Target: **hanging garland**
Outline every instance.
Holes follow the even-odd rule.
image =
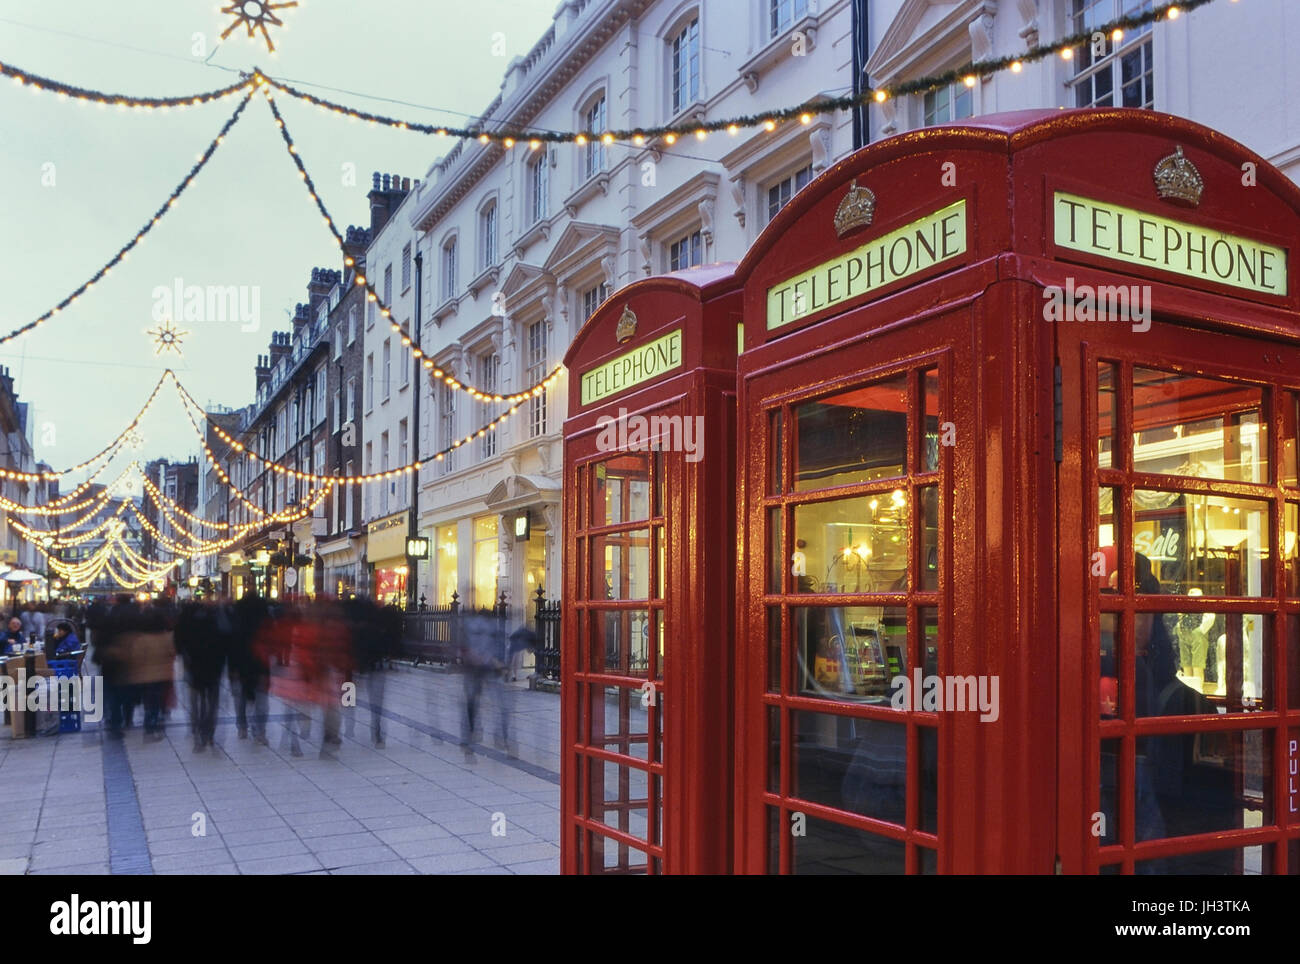
[[[693,124],[673,124],[617,130],[564,132],[519,128],[488,131],[478,127],[435,125],[374,114],[321,98],[269,77],[266,81],[276,89],[328,112],[379,125],[424,133],[498,144],[510,148],[523,143],[534,149],[544,143],[573,143],[581,146],[597,139],[604,143],[629,142],[637,146],[661,137],[670,145],[679,137],[693,135],[697,137],[724,130],[734,134],[741,128],[764,127],[771,132],[779,122],[797,119],[808,124],[812,116],[860,107],[874,100],[879,103],[894,97],[933,89],[963,80],[988,77],[1008,69],[1018,72],[1022,66],[1089,42],[1096,33],[1110,36],[1117,30],[1132,30],[1163,19],[1173,20],[1215,0],[1188,0],[1184,2],[1164,4],[1152,10],[1120,17],[1093,30],[1079,31],[1050,44],[1036,46],[1020,55],[987,59],[944,72],[914,79],[903,83],[868,89],[859,94],[829,98],[790,107]]]
[[[179,97],[135,97],[79,88],[0,64],[0,73],[36,89],[49,90],[62,96],[125,108],[146,109],[191,106],[228,96],[247,87],[268,84],[286,94],[331,113],[374,124],[426,134],[497,143],[507,147],[523,142],[535,147],[543,143],[572,143],[583,145],[593,140],[630,142],[638,146],[659,137],[673,143],[678,137],[761,126],[773,129],[778,122],[859,107],[867,103],[938,88],[968,78],[982,78],[1038,61],[1089,42],[1096,34],[1111,35],[1115,31],[1133,30],[1164,19],[1173,20],[1215,0],[1183,0],[1161,5],[1149,11],[1119,17],[1093,30],[1078,31],[1049,44],[1039,44],[1020,55],[992,58],[898,84],[866,89],[861,93],[696,124],[674,124],[610,131],[557,131],[522,128],[487,131],[479,127],[429,124],[372,113],[322,98],[266,75],[258,68],[237,83],[221,89]]]
[[[520,129],[512,131],[429,125],[376,115],[330,102],[268,77],[259,69],[229,87],[183,97],[138,98],[75,87],[0,64],[0,72],[19,83],[84,100],[148,109],[201,103],[252,88],[197,163],[145,227],[103,267],[65,299],[29,323],[0,338],[1,345],[41,325],[75,301],[121,262],[172,206],[215,151],[259,87],[265,90],[295,162],[337,243],[342,247],[342,238],[311,183],[270,96],[270,86],[328,111],[377,124],[504,145],[508,148],[525,141],[532,149],[544,142],[586,144],[595,138],[607,143],[626,140],[638,146],[659,136],[671,145],[680,135],[693,134],[699,137],[724,129],[733,134],[743,127],[761,126],[772,132],[779,122],[796,118],[808,124],[813,115],[860,107],[864,104],[943,86],[961,80],[972,86],[976,78],[987,77],[1006,69],[1019,70],[1024,63],[1035,62],[1091,41],[1092,36],[1136,28],[1197,9],[1215,0],[1187,0],[1115,19],[1093,31],[1079,31],[1053,43],[1033,47],[1023,55],[995,58],[895,85],[869,89],[860,94],[826,99],[791,107],[691,125],[667,125],[606,132],[563,132]],[[462,387],[452,378],[443,379],[454,388]],[[367,284],[368,295],[377,300],[373,287]],[[495,402],[498,396],[480,393]]]
[[[52,480],[84,470],[103,457],[108,456],[104,464],[88,479],[67,495],[55,499],[40,506],[22,506],[24,510],[40,514],[41,509],[62,506],[58,513],[70,512],[65,503],[73,501],[110,462],[119,449],[126,444],[141,421],[156,401],[158,394],[171,371],[167,370],[162,375],[143,405],[131,422],[106,446],[94,455],[80,463],[63,470],[35,473],[16,472],[0,468],[0,478],[22,481],[41,481]],[[52,511],[43,514],[57,514]],[[0,505],[5,501],[0,498]]]
[[[539,395],[555,383],[563,369],[562,365],[555,366],[542,380],[518,393],[506,395],[484,392],[459,381],[439,368],[415,345],[412,336],[400,323],[393,321],[390,307],[380,298],[377,290],[365,275],[359,272],[355,275],[355,283],[365,288],[367,300],[376,304],[378,312],[389,321],[392,329],[401,336],[401,343],[415,360],[420,361],[423,367],[454,390],[464,391],[481,402],[511,404],[516,405],[528,399]],[[307,170],[281,114],[268,88],[263,87],[267,100],[287,149],[309,191],[309,195],[323,216],[325,222],[340,249],[344,249],[344,241],[336,223],[324,205]],[[354,261],[344,250],[346,267],[354,267]]]
[[[103,278],[127,256],[177,203],[180,196],[205,166],[248,105],[253,94],[250,90],[188,173],[154,214],[137,233],[134,238],[125,245],[100,269],[62,301],[35,319],[0,338],[0,345],[42,325],[71,304]]]
[[[101,106],[115,106],[121,109],[164,110],[175,107],[181,109],[202,104],[227,97],[247,87],[251,82],[249,78],[245,78],[236,83],[220,89],[175,97],[138,97],[83,88],[71,85],[17,68],[12,65],[0,63],[0,76],[10,77],[17,85],[51,92],[63,99],[71,98],[81,101],[97,103]]]
[[[329,486],[362,484],[393,479],[401,475],[418,471],[427,461],[443,461],[445,457],[464,445],[495,430],[519,409],[514,405],[482,427],[449,445],[426,460],[418,460],[391,470],[356,476],[344,476],[304,473],[264,458],[238,442],[207,416],[202,407],[188,392],[178,379],[174,379],[175,387],[202,415],[216,434],[235,451],[246,455],[269,470],[295,479],[325,483]],[[226,474],[221,470],[216,458],[207,444],[202,430],[191,414],[191,424],[208,459],[224,482],[234,488]]]

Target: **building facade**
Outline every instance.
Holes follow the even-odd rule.
[[[1091,43],[1074,48],[1068,57],[1056,56],[968,84],[960,81],[939,89],[888,100],[870,110],[872,139],[975,115],[1045,107],[1137,107],[1188,117],[1245,143],[1295,180],[1300,177],[1300,81],[1287,69],[1288,53],[1300,39],[1300,18],[1287,0],[1260,0],[1248,6],[1216,2],[1177,19],[1113,35],[1095,34]],[[1086,33],[1121,17],[1154,9],[1149,0],[922,0],[874,0],[869,4],[870,54],[866,67],[873,87],[893,85],[955,69],[973,61],[1012,55],[1078,33]],[[1248,98],[1222,83],[1224,77],[1250,77]]]
[[[340,297],[340,272],[315,267],[308,286],[309,302],[297,304],[291,331],[272,332],[267,355],[261,356],[255,372],[256,399],[239,414],[238,441],[244,450],[231,460],[227,470],[233,485],[228,494],[227,519],[236,526],[248,526],[237,546],[228,553],[230,593],[238,598],[252,587],[271,597],[316,593],[316,537],[324,534],[325,505],[330,487],[299,477],[316,473],[325,462],[328,431],[327,372],[329,313]]]
[[[19,401],[11,372],[7,366],[0,368],[0,467],[12,472],[33,473],[38,470],[33,445],[34,414],[29,403]],[[5,512],[0,519],[0,568],[21,568],[44,572],[44,560],[37,549],[9,523],[9,513]],[[50,482],[0,478],[0,496],[12,502],[27,505],[39,505],[58,495],[57,483],[51,491]],[[30,529],[45,529],[57,527],[57,517],[22,517],[21,522]],[[27,593],[29,599],[35,591],[33,587]]]
[[[420,342],[445,378],[422,382],[421,451],[435,454],[489,423],[505,406],[476,400],[445,382],[447,376],[489,395],[521,392],[544,380],[594,309],[634,278],[740,258],[762,227],[812,176],[854,146],[848,114],[807,118],[809,122],[631,145],[601,143],[512,146],[463,141],[437,163],[401,211],[424,269]],[[853,20],[849,0],[812,6],[796,2],[669,3],[577,0],[559,5],[552,27],[526,56],[511,62],[498,97],[473,126],[602,131],[750,114],[844,90],[852,84],[848,45]],[[566,414],[564,379],[550,391],[526,400],[498,430],[482,434],[440,461],[426,459],[420,474],[420,531],[434,546],[419,589],[431,602],[488,605],[502,597],[521,615],[538,590],[558,596],[560,579],[560,429]]]
[[[196,456],[184,462],[176,462],[163,458],[148,461],[143,469],[146,478],[163,499],[156,499],[147,488],[143,500],[143,516],[157,532],[157,536],[146,526],[142,538],[142,556],[158,563],[183,559],[181,563],[169,572],[166,580],[174,586],[185,586],[193,572],[193,562],[189,555],[180,551],[192,543],[190,533],[201,539],[209,535],[202,531],[194,532],[195,525],[178,512],[176,507],[195,515],[199,506],[199,464]]]
[[[229,539],[230,491],[218,474],[217,466],[224,472],[230,461],[233,450],[217,431],[217,427],[232,437],[238,433],[241,413],[222,406],[206,408],[205,443],[217,465],[202,452],[196,459],[199,465],[198,476],[197,514],[213,525],[194,527],[194,531],[207,541]],[[194,557],[191,561],[191,573],[198,581],[202,594],[230,592],[229,575],[232,565],[230,548]]]
[[[390,325],[397,321],[410,332],[420,281],[413,233],[403,216],[412,184],[410,178],[374,173],[371,200],[375,234],[366,253],[367,277],[378,293],[379,301],[367,299],[365,307],[362,415],[363,473],[385,473],[409,464],[417,458],[415,428],[419,414],[416,396],[423,370]],[[406,538],[412,533],[411,508],[415,488],[413,475],[404,472],[364,485],[362,515],[366,530],[367,564],[373,597],[386,603],[407,604],[411,561],[406,558]],[[391,320],[380,315],[380,302],[390,310]]]

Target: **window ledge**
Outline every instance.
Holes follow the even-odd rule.
[[[568,197],[564,203],[565,210],[570,218],[574,218],[582,205],[586,203],[597,195],[607,196],[609,191],[610,174],[606,169],[595,173],[572,194]]]
[[[697,97],[694,101],[690,102],[674,113],[665,121],[665,126],[682,128],[697,125],[705,121],[707,114],[707,106],[704,100]],[[652,139],[651,144],[658,144],[663,142],[663,136]],[[678,132],[678,138],[686,137],[688,133]]]
[[[517,258],[522,260],[528,248],[538,241],[548,241],[550,237],[552,224],[551,219],[543,217],[539,219],[523,232],[515,242],[513,247]]]
[[[436,324],[440,325],[445,318],[449,317],[457,312],[458,308],[459,299],[453,296],[447,299],[440,305],[433,310],[431,317]]]
[[[500,271],[499,265],[494,265],[484,269],[483,271],[470,281],[467,287],[471,294],[477,297],[480,291],[490,285],[494,285],[498,282]]]
[[[794,56],[791,47],[791,37],[797,32],[801,33],[808,39],[805,55],[815,49],[819,15],[810,13],[804,16],[774,38],[753,57],[737,69],[751,94],[758,91],[762,75],[786,58]]]

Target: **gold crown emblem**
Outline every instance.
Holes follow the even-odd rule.
[[[635,335],[637,327],[637,317],[631,310],[629,306],[625,304],[622,315],[621,315],[616,328],[616,339],[621,344],[631,339]]]
[[[873,219],[876,200],[874,193],[869,188],[857,186],[855,178],[848,191],[837,207],[834,220],[837,236],[842,237],[852,231],[870,225]]]
[[[1160,160],[1155,167],[1154,176],[1158,196],[1175,203],[1193,207],[1199,204],[1204,185],[1203,179],[1197,169],[1183,153],[1181,146],[1177,146],[1174,153]]]

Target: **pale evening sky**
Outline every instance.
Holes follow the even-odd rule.
[[[172,367],[199,402],[241,407],[253,399],[255,356],[266,352],[271,331],[288,328],[314,266],[340,268],[340,254],[309,197],[259,94],[178,204],[121,265],[70,307],[33,332],[0,346],[0,364],[10,368],[20,399],[34,405],[36,455],[61,470],[97,452],[129,422],[165,368]],[[221,43],[218,36],[232,20],[217,0],[53,0],[41,4],[0,0],[0,63],[81,87],[140,96],[174,96],[227,86],[254,65],[313,94],[377,113],[434,123],[459,124],[482,111],[496,95],[509,58],[526,53],[550,24],[554,5],[546,0],[309,0],[279,13],[287,27],[271,28],[276,54],[238,30]],[[182,111],[117,111],[34,91],[0,79],[0,335],[24,325],[67,296],[132,238],[188,171],[234,110],[242,94]],[[351,121],[280,94],[276,103],[338,227],[368,224],[367,194],[372,170],[420,178],[453,141]],[[184,356],[154,351],[154,290],[181,278],[185,284],[260,287],[260,328],[245,332],[237,321],[185,323]],[[117,463],[100,481],[109,481],[129,458],[185,458],[198,451],[193,429],[169,390],[140,428],[146,444]],[[355,165],[356,187],[344,184],[346,165]],[[505,56],[494,55],[494,42],[504,39]]]

